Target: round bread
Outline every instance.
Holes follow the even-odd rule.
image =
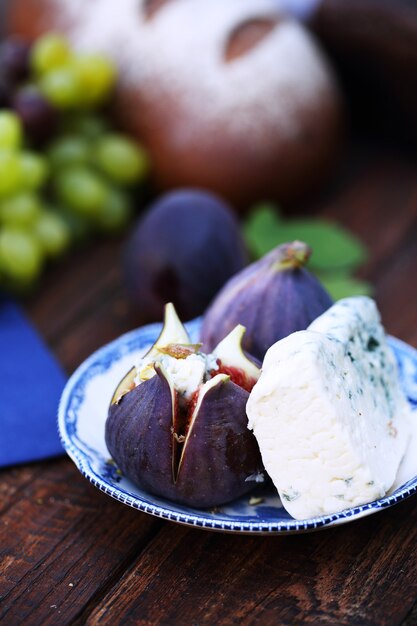
[[[181,186],[206,187],[222,195],[238,206],[247,206],[260,199],[271,198],[286,201],[296,198],[321,182],[334,162],[339,144],[342,121],[340,96],[330,67],[312,37],[300,24],[277,12],[277,0],[126,0],[116,11],[114,0],[36,0],[36,13],[29,10],[26,0],[13,0],[10,9],[10,30],[32,37],[47,29],[66,31],[76,48],[103,51],[112,57],[122,70],[114,112],[123,128],[144,141],[152,156],[156,184],[163,189]]]

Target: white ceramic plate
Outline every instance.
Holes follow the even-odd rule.
[[[339,513],[302,520],[292,519],[282,506],[278,497],[270,488],[262,488],[214,511],[194,509],[159,498],[143,491],[119,474],[116,467],[110,461],[104,438],[104,427],[111,396],[117,384],[134,363],[155,341],[161,329],[160,323],[140,328],[122,336],[94,353],[78,368],[67,383],[61,399],[58,418],[59,430],[64,447],[82,474],[101,490],[123,503],[150,514],[179,523],[223,532],[267,534],[306,532],[351,521],[393,505],[417,492],[417,350],[394,338],[390,338],[390,343],[397,357],[402,385],[411,405],[415,410],[412,439],[391,492],[385,497],[365,505],[347,509]],[[186,325],[193,339],[198,339],[200,320],[195,320]],[[256,504],[248,503],[254,495],[260,501]]]

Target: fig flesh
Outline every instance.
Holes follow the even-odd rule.
[[[280,245],[258,261],[252,264],[230,279],[221,290],[208,309],[204,317],[201,335],[204,350],[209,351],[239,323],[247,329],[242,344],[244,350],[254,357],[262,361],[267,349],[278,340],[296,331],[305,329],[316,318],[333,304],[331,297],[317,279],[304,268],[312,251],[305,243],[297,241]]]
[[[143,323],[160,320],[163,314],[164,304],[169,301],[173,302],[182,319],[190,319],[202,314],[213,298],[227,280],[247,264],[248,257],[236,216],[227,204],[211,193],[189,189],[184,189],[167,194],[154,203],[135,227],[126,245],[123,264],[126,283],[133,301],[137,304],[138,322]]]
[[[250,391],[259,376],[259,370],[239,348],[245,328],[238,327],[218,345],[211,356],[199,353],[199,345],[191,343],[172,305],[167,305],[164,327],[159,338],[134,370],[136,377],[130,370],[115,391],[106,423],[105,437],[108,449],[123,474],[146,491],[193,507],[211,507],[225,503],[251,490],[257,479],[262,480],[262,463],[256,439],[247,427],[246,405]],[[194,381],[190,388],[189,379]],[[180,338],[181,342],[171,341]]]

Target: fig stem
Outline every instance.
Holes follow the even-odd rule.
[[[279,270],[295,269],[304,267],[308,261],[312,253],[312,250],[310,246],[304,242],[296,240],[290,243],[280,246],[280,253],[281,251],[280,259],[273,265],[274,269]]]

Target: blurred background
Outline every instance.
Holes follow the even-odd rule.
[[[97,0],[94,4],[73,0],[1,0],[2,42],[0,60],[0,285],[4,291],[30,300],[83,255],[93,250],[110,249],[126,293],[121,308],[130,309],[134,325],[160,319],[165,301],[172,300],[186,320],[202,313],[226,280],[247,263],[258,258],[279,244],[292,239],[304,239],[314,250],[308,265],[335,298],[361,293],[375,294],[370,272],[376,243],[365,227],[372,210],[361,195],[355,208],[348,191],[364,167],[385,172],[413,168],[417,137],[417,11],[414,3],[403,0],[228,0],[125,0],[116,11],[112,0]],[[384,237],[397,228],[394,202],[384,207]],[[230,232],[226,245],[215,238],[219,231]],[[234,228],[223,225],[232,216]],[[245,246],[246,257],[236,252]],[[398,175],[398,195],[403,174]]]

